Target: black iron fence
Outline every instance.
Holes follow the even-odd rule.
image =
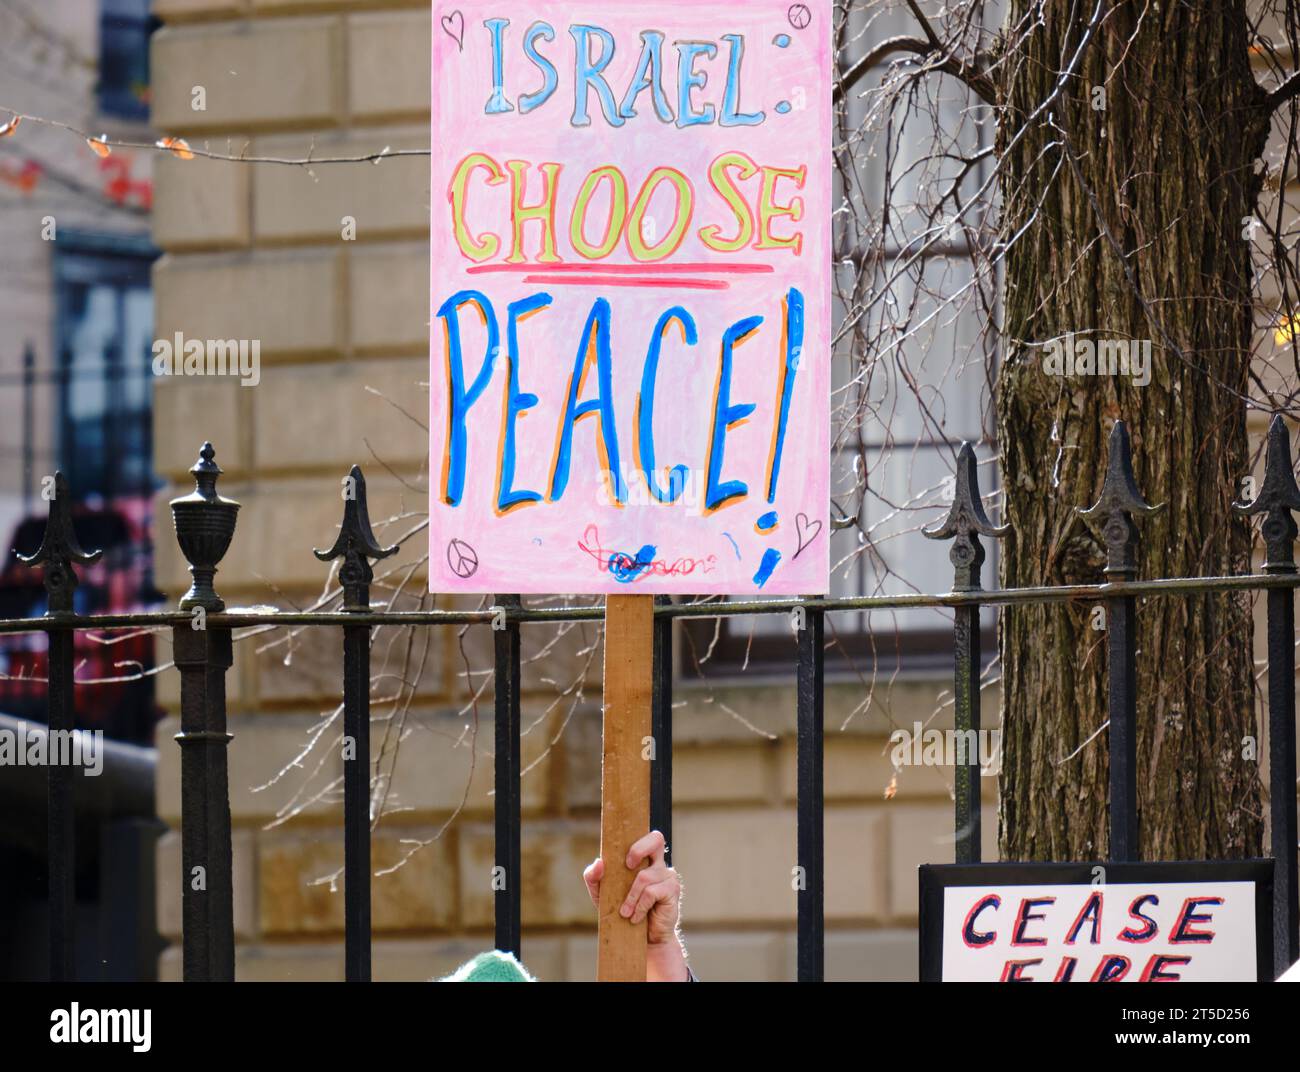
[[[234,629],[269,625],[333,627],[342,631],[344,716],[345,954],[348,981],[370,979],[369,647],[376,626],[489,626],[495,630],[495,862],[507,879],[495,892],[496,946],[520,954],[520,633],[525,625],[602,619],[601,607],[524,607],[517,595],[497,595],[488,610],[375,611],[370,604],[371,562],[395,551],[378,545],[370,526],[364,477],[353,467],[339,535],[320,560],[342,558],[340,611],[227,610],[212,582],[232,537],[239,505],[219,495],[213,448],[206,443],[194,468],[196,490],[172,503],[178,542],[191,567],[193,585],[173,612],[86,615],[72,612],[77,567],[96,560],[77,543],[65,481],[57,476],[44,541],[28,562],[43,567],[49,610],[39,619],[0,620],[0,634],[45,631],[49,640],[48,729],[70,731],[74,728],[73,641],[75,630],[171,627],[181,690],[183,955],[185,981],[234,980],[234,949],[225,685]],[[797,862],[804,880],[797,893],[798,979],[817,982],[823,975],[824,928],[823,731],[824,623],[827,613],[918,608],[954,608],[955,731],[968,736],[979,727],[980,607],[1102,601],[1107,609],[1110,859],[1138,859],[1135,611],[1137,598],[1262,590],[1267,592],[1269,775],[1274,892],[1274,961],[1278,974],[1297,959],[1297,825],[1294,590],[1300,583],[1293,555],[1300,502],[1285,425],[1275,416],[1269,430],[1264,480],[1254,501],[1236,506],[1244,515],[1262,514],[1266,555],[1262,574],[1137,581],[1137,520],[1154,512],[1135,485],[1127,428],[1116,421],[1101,496],[1084,514],[1096,525],[1107,551],[1106,583],[996,590],[981,588],[982,538],[1002,535],[983,511],[973,450],[962,444],[949,514],[924,534],[952,541],[953,587],[947,594],[690,603],[655,600],[651,823],[672,843],[673,623],[676,619],[792,613],[797,624]],[[48,766],[48,843],[51,979],[73,977],[73,767]],[[970,747],[956,770],[954,824],[957,863],[980,861],[979,750]]]

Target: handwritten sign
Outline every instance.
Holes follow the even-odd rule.
[[[924,866],[920,869],[922,977],[926,981],[1091,982],[1264,981],[1271,979],[1271,906],[1272,866],[1270,861],[1133,864],[1011,864]]]
[[[818,593],[828,578],[831,3],[760,0],[549,1],[539,0],[434,2],[431,245],[431,589],[436,591],[617,593]]]

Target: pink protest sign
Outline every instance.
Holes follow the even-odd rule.
[[[431,387],[430,587],[435,591],[488,592],[806,594],[825,592],[828,575],[831,7],[829,0],[690,0],[546,2],[542,0],[437,0],[432,24]]]

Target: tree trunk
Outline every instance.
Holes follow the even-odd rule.
[[[1010,533],[1002,543],[1002,580],[1006,586],[1101,582],[1104,548],[1074,509],[1095,502],[1105,472],[1108,427],[1119,417],[1131,427],[1136,478],[1148,502],[1168,504],[1163,513],[1139,523],[1139,578],[1215,575],[1249,570],[1250,529],[1229,510],[1249,470],[1245,418],[1252,324],[1250,252],[1241,232],[1261,190],[1255,167],[1268,133],[1267,107],[1248,66],[1246,6],[1239,0],[1115,4],[1075,60],[1094,5],[1068,0],[1011,0],[1008,27],[1042,6],[1041,18],[1002,64],[1000,139],[1005,234],[1020,234],[1005,259],[1005,359],[998,382],[999,443]],[[1251,673],[1251,614],[1246,596],[1144,598],[1137,605],[1138,762],[1140,842],[1146,860],[1258,855],[1262,831],[1258,765],[1243,756],[1243,738],[1256,736]],[[1006,608],[1001,619],[1003,766],[999,821],[1001,852],[1006,859],[1096,859],[1107,854],[1106,644],[1090,605]],[[1142,387],[1131,375],[1055,375],[1045,369],[1043,342],[1071,334],[1095,340],[1151,340],[1150,383]],[[1072,63],[1077,64],[1056,98],[1034,115]]]

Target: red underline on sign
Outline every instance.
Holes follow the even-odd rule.
[[[549,274],[586,273],[598,273],[604,275],[634,274],[642,276],[692,274],[758,274],[775,272],[774,266],[769,264],[706,262],[682,262],[670,264],[614,264],[606,265],[584,264],[540,264],[536,263],[475,265],[467,269],[469,274],[512,272],[545,272]]]
[[[523,281],[529,284],[552,285],[580,285],[626,287],[669,287],[683,289],[722,290],[729,289],[730,284],[724,280],[695,279],[676,277],[638,277],[602,274],[576,275],[526,275]]]

